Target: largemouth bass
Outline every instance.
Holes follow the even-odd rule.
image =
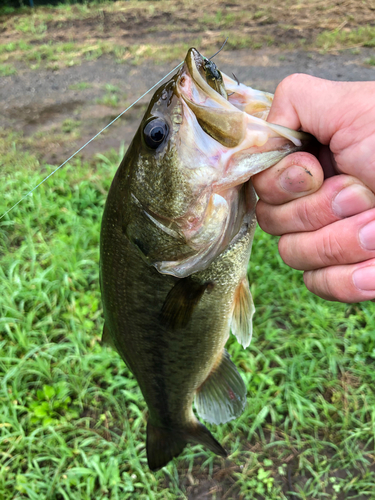
[[[105,322],[103,340],[112,343],[136,378],[149,409],[146,450],[150,470],[157,470],[181,453],[187,443],[200,443],[223,458],[228,454],[209,431],[194,415],[192,408],[194,397],[197,414],[206,421],[219,424],[238,417],[243,411],[246,401],[246,386],[224,347],[231,331],[245,348],[250,344],[254,308],[247,278],[247,269],[256,222],[255,213],[256,195],[249,179],[252,175],[273,165],[282,158],[300,147],[306,135],[265,122],[273,95],[251,89],[221,74],[214,63],[200,55],[196,49],[190,49],[181,70],[155,92],[139,128],[112,182],[102,220],[101,239],[100,276]]]

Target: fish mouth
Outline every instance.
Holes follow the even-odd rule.
[[[214,63],[200,54],[197,49],[191,48],[188,52],[183,65],[177,77],[176,86],[176,93],[186,104],[194,114],[201,128],[214,139],[227,148],[240,148],[242,151],[253,147],[262,147],[271,138],[280,138],[287,139],[297,147],[310,140],[310,136],[266,121],[272,101],[272,94],[251,89],[230,78],[219,71]],[[228,89],[236,94],[233,98],[227,93]]]
[[[202,56],[195,48],[191,48],[188,52],[177,80],[177,92],[182,98],[197,118],[199,124],[205,132],[226,147],[233,148],[240,144],[244,137],[245,130],[243,114],[229,102],[222,75],[214,63]]]

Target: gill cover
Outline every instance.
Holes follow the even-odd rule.
[[[185,278],[208,267],[213,260],[222,252],[234,236],[233,227],[239,227],[243,214],[238,197],[239,187],[249,180],[251,176],[273,165],[302,145],[308,138],[306,134],[268,123],[263,119],[268,112],[271,100],[270,95],[249,89],[221,74],[214,64],[202,57],[196,49],[190,49],[179,73],[164,87],[168,89],[168,103],[173,101],[175,111],[169,116],[165,116],[173,106],[165,106],[162,101],[165,92],[161,89],[157,95],[159,99],[152,109],[152,118],[147,121],[143,129],[144,141],[150,152],[149,159],[143,156],[144,165],[156,164],[150,173],[137,173],[141,193],[132,193],[134,201],[141,209],[144,217],[154,230],[160,231],[156,242],[162,246],[150,248],[146,235],[150,231],[142,232],[139,222],[133,222],[131,238],[143,252],[147,247],[147,259],[160,273]],[[235,93],[228,98],[227,90]]]

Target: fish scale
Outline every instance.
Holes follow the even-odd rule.
[[[265,122],[272,100],[270,96],[241,85],[225,76],[194,49],[189,49],[182,69],[156,92],[111,185],[102,219],[100,261],[100,277],[105,323],[103,339],[115,347],[136,378],[149,409],[146,450],[150,470],[157,470],[181,453],[187,443],[199,443],[224,458],[228,454],[192,411],[194,398],[198,415],[208,422],[219,424],[238,417],[246,405],[246,386],[224,347],[231,330],[244,347],[250,344],[254,309],[247,277],[247,270],[256,223],[255,211],[256,197],[250,179],[253,174],[271,166],[308,140],[304,134]]]

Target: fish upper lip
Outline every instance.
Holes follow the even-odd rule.
[[[197,64],[203,63],[203,57],[195,48],[191,48],[188,52],[183,66],[180,71],[177,81],[177,88],[179,93],[183,98],[188,97],[184,91],[181,81],[186,75],[190,76],[193,82],[206,96],[214,101],[222,108],[227,109],[233,112],[234,111],[239,112],[238,109],[220,94],[211,87],[203,77],[200,72]]]
[[[204,60],[200,53],[192,47],[188,52],[183,66],[176,82],[177,94],[196,116],[204,131],[224,147],[234,148],[240,144],[247,134],[249,138],[245,142],[243,150],[248,149],[253,146],[263,146],[271,133],[286,138],[296,146],[301,146],[303,141],[308,139],[308,134],[291,130],[256,117],[240,110],[211,87],[202,76],[198,67]],[[190,85],[182,85],[184,76],[190,78]],[[250,126],[249,133],[246,132],[247,122]]]
[[[211,87],[203,76],[200,70],[203,66],[204,58],[196,49],[192,48],[188,52],[183,66],[176,81],[176,86],[179,96],[194,114],[204,132],[208,134],[222,146],[232,148],[238,146],[243,139],[245,130],[244,119],[244,113],[237,108],[218,92]]]

